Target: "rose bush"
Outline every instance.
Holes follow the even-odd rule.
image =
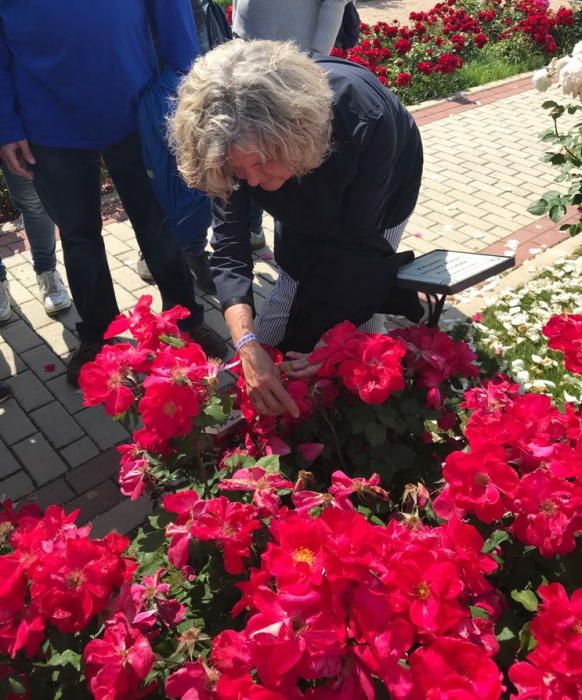
[[[426,12],[411,12],[409,25],[401,25],[397,22],[380,22],[372,26],[362,24],[360,45],[348,51],[334,50],[334,54],[358,63],[373,71],[383,83],[393,89],[407,105],[429,98],[446,96],[465,86],[458,79],[458,73],[465,63],[479,56],[482,51],[487,52],[490,60],[501,58],[517,63],[525,58],[534,66],[538,55],[538,65],[559,50],[569,51],[579,36],[582,23],[581,12],[562,7],[555,11],[549,9],[549,3],[535,0],[493,0],[484,3],[471,0],[448,0],[437,4]]]
[[[321,366],[315,380],[299,382],[286,376],[284,360],[273,350],[286,386],[301,407],[301,419],[257,417],[239,375],[232,387],[218,381],[222,372],[238,368],[214,363],[176,327],[183,309],[152,314],[149,298],[142,298],[135,310],[113,322],[109,336],[130,330],[136,342],[108,346],[81,374],[86,403],[99,405],[127,424],[136,421],[132,444],[121,447],[120,485],[133,499],[148,490],[160,506],[132,540],[113,534],[98,540],[59,508],[3,505],[0,515],[0,697],[125,700],[143,697],[218,700],[281,700],[473,698],[578,698],[582,692],[582,616],[579,561],[582,525],[581,410],[570,403],[559,411],[547,396],[527,393],[503,376],[483,377],[470,347],[435,329],[413,328],[384,336],[362,333],[346,322],[328,332],[311,359]],[[580,318],[565,316],[551,320],[543,330],[574,369],[579,366]],[[231,423],[231,405],[237,405],[245,419]]]

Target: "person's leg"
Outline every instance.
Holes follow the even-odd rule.
[[[256,334],[259,342],[275,347],[283,341],[293,301],[299,284],[285,272],[282,269],[269,297],[257,319],[256,326]]]
[[[7,168],[3,168],[3,172],[11,199],[16,207],[21,211],[26,235],[30,244],[33,260],[34,270],[38,274],[56,269],[55,234],[55,225],[39,198],[33,182],[24,177],[12,174]]]
[[[164,310],[180,304],[190,310],[191,316],[182,324],[183,330],[188,331],[194,341],[199,343],[208,355],[215,357],[224,357],[229,349],[217,333],[204,324],[202,306],[196,302],[191,275],[183,253],[166,224],[164,214],[156,198],[144,165],[138,133],[134,132],[119,143],[104,150],[103,156],[117,191],[133,227],[140,249],[160,291]]]
[[[65,266],[74,302],[82,321],[76,325],[81,341],[92,343],[100,343],[107,327],[119,312],[115,296],[101,232],[99,155],[97,151],[31,145],[35,157],[34,180],[38,194],[48,213],[59,228],[63,247]]]
[[[11,301],[9,285],[6,268],[1,258],[0,259],[0,323],[3,323],[9,320],[11,315]]]
[[[191,321],[193,326],[199,325],[203,318],[203,308],[195,302],[194,293],[190,275],[183,254],[166,225],[163,212],[155,196],[143,162],[140,143],[137,133],[133,133],[120,142],[104,150],[103,156],[111,177],[135,232],[136,238],[148,266],[160,290],[164,310],[179,304],[189,309],[192,314]]]
[[[11,199],[17,208],[21,211],[25,232],[31,248],[34,269],[37,274],[37,280],[45,309],[48,314],[53,314],[71,307],[71,299],[56,268],[56,256],[55,225],[41,202],[33,182],[23,177],[12,174],[7,168],[3,168],[3,172]]]
[[[404,221],[393,227],[386,229],[384,233],[384,237],[396,253],[408,221],[408,217]],[[370,333],[385,333],[385,326],[386,316],[382,314],[374,314],[374,316],[359,327],[359,331]]]

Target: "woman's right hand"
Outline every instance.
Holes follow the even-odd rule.
[[[299,418],[299,411],[297,406],[290,396],[285,390],[280,379],[280,373],[268,354],[257,341],[252,341],[244,345],[240,352],[243,374],[247,387],[247,391],[250,399],[259,414],[274,416],[289,412],[294,418]]]

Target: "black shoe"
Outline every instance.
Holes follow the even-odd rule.
[[[190,336],[194,342],[198,343],[209,357],[224,359],[228,353],[228,346],[218,333],[211,328],[207,324],[203,323],[195,329],[189,331]]]
[[[204,292],[212,295],[216,295],[216,287],[214,283],[207,252],[197,256],[191,255],[187,255],[187,260],[189,268],[196,281],[199,288]]]
[[[102,341],[81,341],[80,345],[73,353],[68,363],[66,376],[69,384],[76,388],[79,388],[79,377],[82,367],[89,362],[93,361],[102,348],[105,343]]]
[[[11,387],[5,383],[0,381],[0,403],[4,402],[13,397],[13,395]]]

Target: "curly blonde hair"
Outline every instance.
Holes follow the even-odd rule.
[[[256,152],[264,162],[273,159],[285,165],[298,177],[321,165],[330,150],[332,119],[332,92],[325,72],[291,42],[233,40],[218,47],[197,60],[180,85],[175,112],[169,121],[169,138],[181,175],[187,184],[222,200],[226,200],[238,183],[228,163],[229,150],[234,146],[249,152]]]

